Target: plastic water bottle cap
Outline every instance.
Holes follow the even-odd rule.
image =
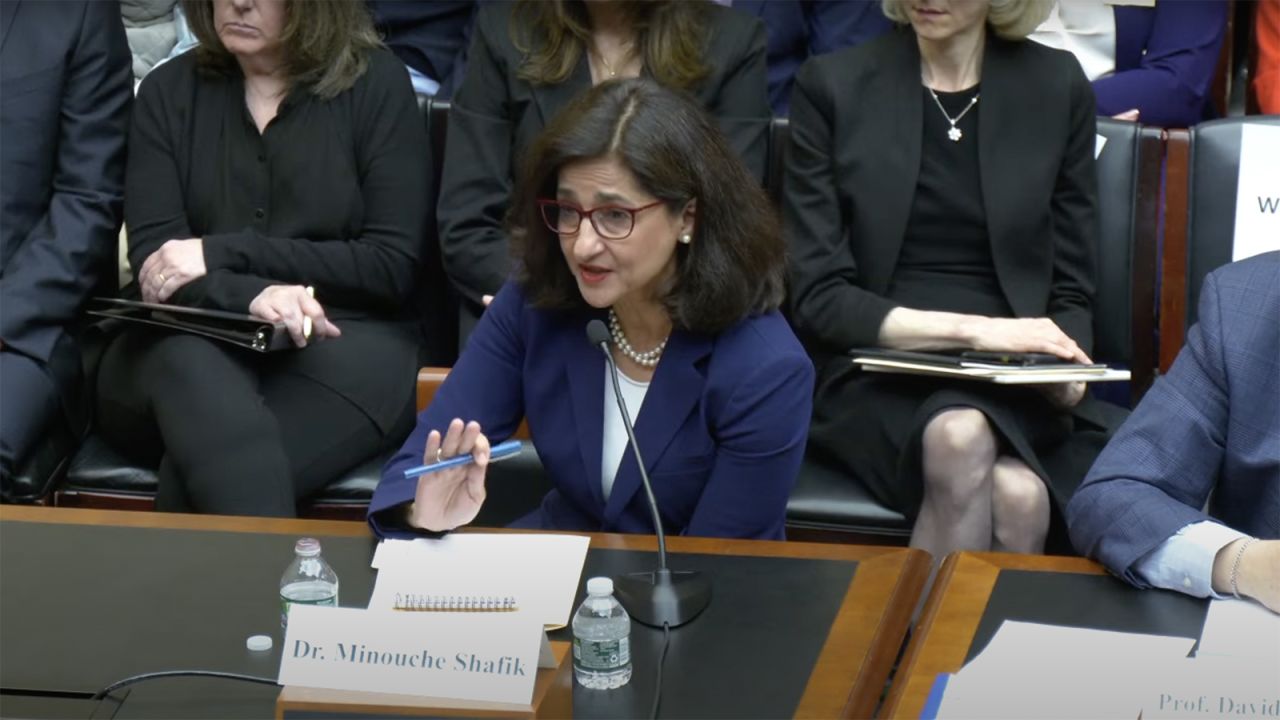
[[[608,577],[595,577],[588,580],[586,587],[588,594],[594,596],[602,596],[613,594],[614,587],[612,579]]]
[[[265,635],[254,635],[247,638],[246,642],[246,646],[249,650],[256,651],[266,651],[271,649],[273,645],[273,640],[271,636]]]

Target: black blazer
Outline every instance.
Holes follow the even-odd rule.
[[[793,93],[782,212],[793,258],[793,317],[801,331],[828,353],[877,344],[879,328],[894,304],[884,297],[893,276],[913,200],[920,164],[924,105],[917,42],[910,29],[900,29],[864,45],[812,59],[800,70]],[[1089,84],[1073,55],[1031,42],[1012,42],[989,36],[983,60],[978,138],[980,176],[996,276],[1016,317],[1050,317],[1088,353],[1092,344],[1091,300],[1094,293],[1097,195],[1094,163],[1095,101]]]
[[[591,87],[590,67],[584,54],[568,80],[555,86],[535,86],[516,76],[525,56],[514,46],[509,29],[512,2],[482,3],[473,34],[466,75],[452,101],[438,209],[439,232],[446,272],[474,313],[479,311],[482,294],[495,294],[508,278],[508,246],[502,223],[522,155],[549,121],[581,91]],[[707,39],[705,56],[711,63],[710,75],[692,93],[719,122],[730,143],[757,177],[764,178],[770,110],[767,93],[765,30],[759,20],[708,3],[710,35]]]
[[[69,409],[78,388],[79,354],[66,328],[78,317],[83,302],[96,285],[112,279],[122,210],[126,141],[132,97],[131,57],[117,3],[44,1],[0,2],[0,284],[0,338],[7,351],[17,351],[46,365]]]

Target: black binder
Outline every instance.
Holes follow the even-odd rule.
[[[296,348],[284,323],[272,323],[254,316],[173,305],[132,301],[113,298],[95,297],[87,314],[204,336],[257,352],[264,353]]]

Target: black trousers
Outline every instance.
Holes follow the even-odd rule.
[[[259,355],[195,336],[130,329],[116,339],[106,351],[98,375],[97,427],[107,441],[139,462],[159,463],[158,510],[287,517],[295,515],[297,500],[310,496],[351,468],[398,440],[412,421],[412,392],[406,393],[404,420],[386,436],[362,409],[322,383],[291,371],[291,352]]]
[[[58,389],[48,371],[40,362],[18,353],[2,350],[0,354],[0,478],[6,482],[17,472],[36,442],[61,410]]]

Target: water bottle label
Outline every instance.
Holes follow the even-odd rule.
[[[332,596],[315,600],[291,600],[282,594],[280,597],[281,621],[282,628],[287,627],[287,622],[289,609],[292,604],[298,604],[322,606],[334,607],[338,607],[338,599],[336,594]]]
[[[597,641],[583,640],[575,637],[573,646],[574,662],[579,669],[591,671],[611,671],[626,666],[631,662],[628,636],[618,640]]]

